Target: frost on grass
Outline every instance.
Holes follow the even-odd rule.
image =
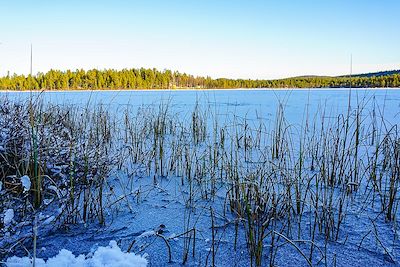
[[[63,249],[56,256],[46,261],[37,257],[35,264],[38,267],[57,267],[61,266],[86,267],[101,267],[105,266],[114,267],[142,267],[147,266],[147,260],[142,256],[131,253],[123,253],[115,241],[111,241],[107,247],[100,247],[93,253],[86,255],[80,255],[76,257],[70,251]],[[31,258],[25,257],[21,258],[13,256],[6,261],[6,266],[11,267],[18,267],[31,266],[33,262]]]

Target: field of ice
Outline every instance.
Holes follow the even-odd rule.
[[[145,106],[158,106],[162,104],[168,104],[171,111],[186,116],[190,115],[196,105],[209,108],[221,115],[234,114],[241,117],[247,116],[250,120],[260,118],[268,119],[276,113],[277,106],[281,103],[285,105],[285,116],[293,123],[299,123],[306,111],[313,115],[320,110],[325,110],[327,114],[333,115],[345,112],[348,107],[349,89],[272,89],[268,90],[260,89],[236,89],[234,90],[131,90],[109,91],[89,91],[17,92],[0,92],[0,96],[19,101],[28,99],[33,96],[35,98],[40,97],[46,102],[54,104],[78,106],[84,108],[100,104],[116,113],[125,111],[128,106],[131,112],[135,112],[139,108]],[[351,104],[354,109],[358,102],[362,102],[367,106],[372,105],[374,98],[380,106],[385,109],[385,118],[392,120],[398,119],[399,107],[399,90],[389,88],[387,89],[352,89],[351,96]]]
[[[183,182],[179,173],[160,174],[153,166],[139,166],[130,161],[128,166],[112,170],[107,180],[106,212],[104,225],[94,222],[80,222],[56,227],[55,210],[44,210],[38,226],[36,261],[36,266],[146,266],[213,266],[250,266],[253,261],[249,254],[247,225],[244,219],[238,219],[234,212],[227,212],[229,188],[224,183],[208,184],[204,194],[202,186]],[[275,127],[280,110],[284,115],[284,123],[293,130],[288,137],[293,148],[299,146],[302,134],[300,130],[310,120],[320,123],[327,121],[335,121],[339,113],[354,117],[354,109],[362,108],[361,121],[367,125],[372,115],[382,118],[386,125],[397,126],[400,121],[400,90],[378,89],[360,89],[351,91],[347,89],[295,90],[241,90],[95,91],[31,92],[0,92],[0,98],[13,102],[22,102],[32,99],[39,99],[45,105],[71,106],[83,111],[101,107],[116,118],[113,124],[123,124],[128,114],[134,114],[149,109],[166,112],[169,120],[193,123],[196,109],[213,116],[204,116],[203,123],[208,126],[204,136],[212,136],[216,124],[224,126],[226,141],[246,127],[228,127],[236,123],[249,125],[251,129]],[[379,209],[379,199],[367,196],[368,184],[363,189],[346,195],[346,217],[339,219],[341,225],[338,237],[327,240],[322,234],[317,234],[310,242],[314,215],[304,206],[303,218],[289,219],[272,218],[271,229],[280,229],[280,223],[290,230],[266,232],[262,260],[262,266],[377,266],[397,266],[400,262],[400,243],[397,230],[399,210],[396,205],[394,220],[388,221]],[[0,245],[6,244],[8,240],[21,240],[21,236],[30,236],[31,229],[17,224],[13,218],[13,210],[7,209],[0,217],[6,227],[18,229],[0,234]],[[32,262],[32,249],[26,241],[25,248],[14,251],[3,259],[7,266],[26,266]],[[22,191],[31,189],[30,180],[21,176]],[[344,198],[339,191],[332,191],[334,202],[340,202]],[[194,157],[192,168],[205,164],[205,159]],[[165,158],[166,163],[174,154],[173,147],[168,147]],[[261,151],[250,155],[246,163],[259,158]],[[214,195],[204,197],[209,187]],[[199,151],[207,151],[208,147],[202,147],[200,139]],[[124,147],[125,142],[122,138],[117,146]],[[235,149],[233,145],[227,145],[227,152]],[[200,172],[213,170],[204,166]],[[298,226],[286,226],[286,222],[291,223]],[[245,151],[238,157],[247,157]],[[310,245],[313,252],[310,260]],[[250,163],[244,168],[252,168]],[[397,206],[399,196],[395,196]],[[364,163],[366,158],[358,160]]]

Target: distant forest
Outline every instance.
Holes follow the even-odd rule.
[[[213,79],[209,77],[197,77],[183,73],[167,70],[161,71],[154,69],[142,69],[104,70],[87,70],[65,71],[51,70],[46,73],[39,73],[33,76],[16,75],[10,75],[0,78],[0,89],[7,90],[76,90],[99,89],[153,89],[206,88],[212,89],[217,88],[299,88],[347,88],[351,86],[355,88],[372,87],[400,87],[400,71],[394,71],[355,75],[350,78],[349,76],[330,77],[316,76],[308,76],[274,80],[227,79],[223,78],[217,79]]]

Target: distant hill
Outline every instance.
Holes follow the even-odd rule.
[[[400,76],[400,70],[392,70],[388,71],[384,71],[367,73],[357,74],[352,74],[352,77],[361,77],[359,78],[367,77],[365,78],[374,77],[378,77],[390,75],[399,74]],[[284,78],[281,80],[288,79],[303,79],[322,78],[320,79],[329,78],[346,78],[350,76],[348,75],[333,76],[313,75],[300,75],[302,76],[297,76],[289,78]]]
[[[353,74],[352,77],[376,77],[385,76],[389,75],[400,74],[400,70],[391,70],[389,71],[383,71],[370,73],[358,74]],[[343,75],[341,76],[336,76],[339,77],[347,77],[350,75]]]
[[[268,81],[264,81],[263,86],[268,87],[281,88],[279,87],[286,88],[286,87],[293,88],[346,88],[350,87],[357,88],[378,88],[393,87],[400,88],[400,70],[391,70],[389,71],[385,71],[368,73],[358,74],[353,74],[350,80],[350,75],[330,76],[304,75],[290,78]]]

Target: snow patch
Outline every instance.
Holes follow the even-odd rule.
[[[3,222],[5,226],[6,224],[6,226],[10,224],[11,224],[12,221],[14,217],[14,210],[12,209],[7,209],[4,214],[4,217]]]
[[[29,176],[25,175],[20,178],[21,180],[22,185],[24,189],[24,192],[29,191],[31,187],[31,182]]]
[[[107,247],[100,247],[91,255],[80,255],[76,258],[71,251],[63,249],[56,256],[45,261],[42,259],[36,259],[35,263],[37,267],[57,267],[61,266],[82,267],[103,267],[107,266],[112,267],[142,267],[147,266],[147,260],[145,257],[131,253],[123,253],[115,241],[111,241]],[[6,260],[6,266],[11,267],[17,267],[32,266],[32,259],[25,257],[21,258],[14,256]]]

